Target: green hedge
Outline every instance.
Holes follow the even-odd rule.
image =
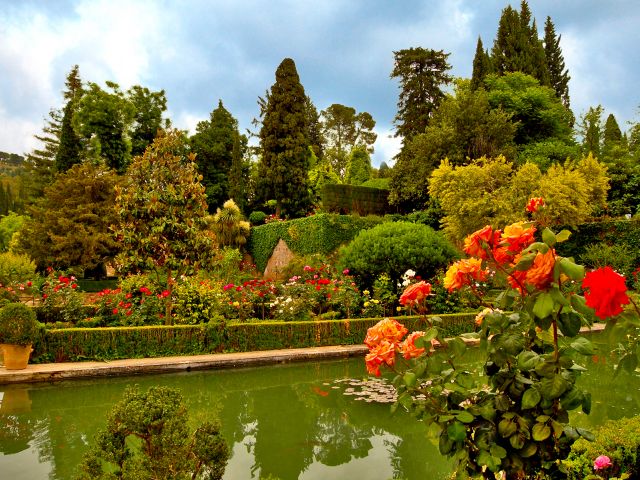
[[[361,230],[371,228],[383,222],[383,217],[362,217],[328,214],[318,214],[313,216],[287,221],[270,223],[252,228],[247,247],[260,271],[264,271],[268,261],[279,239],[283,239],[294,253],[303,255],[316,254],[327,254],[336,250],[339,246],[352,240]]]
[[[195,325],[95,328],[77,328],[48,330],[42,339],[35,343],[31,361],[37,363],[155,357],[205,354],[219,352],[233,352],[340,345],[362,344],[367,330],[377,322],[379,318],[372,319],[330,320],[311,322],[266,322],[230,324],[226,326],[218,325]],[[443,319],[442,330],[446,337],[473,330],[475,313],[439,315]],[[425,329],[424,321],[418,317],[399,317],[400,321],[411,331]]]
[[[344,184],[326,184],[322,186],[321,196],[323,209],[330,212],[341,213],[356,213],[360,215],[383,215],[392,211],[388,203],[389,190],[377,188]]]
[[[573,232],[568,241],[557,245],[557,249],[560,254],[564,256],[571,256],[578,258],[585,250],[587,246],[602,242],[612,245],[618,245],[625,244],[639,252],[640,250],[640,218],[637,217],[630,220],[623,219],[599,222],[594,222],[582,224],[576,228],[564,227]],[[558,231],[562,228],[555,228],[554,231]]]

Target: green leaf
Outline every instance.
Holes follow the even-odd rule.
[[[571,295],[570,299],[571,305],[577,312],[590,318],[594,316],[594,310],[587,306],[584,297],[579,295]]]
[[[425,331],[425,332],[424,336],[420,337],[422,338],[424,342],[429,342],[433,339],[435,339],[438,335],[438,331],[437,327],[432,327]]]
[[[561,272],[568,276],[571,280],[578,281],[582,281],[585,274],[585,270],[584,266],[576,264],[564,256],[563,258],[561,258],[559,263]]]
[[[466,427],[462,423],[458,421],[454,421],[454,422],[450,424],[447,428],[447,434],[449,438],[453,441],[458,442],[463,442],[466,438]]]
[[[526,442],[526,438],[523,434],[519,433],[520,434],[512,435],[509,439],[510,444],[513,448],[518,450],[522,448]]]
[[[528,371],[533,370],[540,361],[540,358],[538,354],[530,350],[526,350],[521,353],[517,356],[518,364],[518,368],[523,371]]]
[[[466,343],[459,338],[456,337],[451,340],[447,342],[447,346],[450,350],[452,354],[457,357],[462,355],[466,351],[467,347]]]
[[[501,459],[505,458],[507,455],[507,451],[502,447],[496,444],[492,444],[490,448],[490,452],[493,457],[497,457]]]
[[[550,377],[543,378],[540,382],[542,396],[547,399],[553,399],[558,398],[566,391],[569,386],[568,382],[563,378],[561,374],[555,374],[554,376]]]
[[[573,312],[567,313],[562,313],[558,320],[558,326],[563,334],[568,337],[575,337],[579,333],[581,326],[581,317],[577,313]]]
[[[403,380],[406,386],[411,388],[415,386],[417,379],[417,377],[415,373],[410,371],[406,371],[403,377]]]
[[[568,240],[572,233],[568,230],[564,229],[557,234],[556,235],[556,241],[559,243],[566,242],[564,241]]]
[[[448,455],[453,450],[454,442],[447,436],[446,432],[443,431],[439,438],[439,450],[440,454],[444,455]]]
[[[552,247],[556,244],[557,240],[555,235],[549,228],[545,228],[542,232],[542,241],[550,247]]]
[[[518,263],[515,265],[514,270],[519,271],[524,271],[529,269],[533,263],[535,259],[536,255],[536,253],[530,253],[525,255],[524,255],[520,258]]]
[[[593,442],[595,441],[595,437],[591,431],[578,427],[576,429],[577,433],[588,441]]]
[[[540,442],[546,440],[551,434],[551,429],[548,425],[541,423],[536,423],[532,429],[532,438],[536,441]]]
[[[533,312],[536,317],[542,319],[552,314],[554,307],[554,302],[552,297],[548,292],[543,292],[537,298],[533,308]]]
[[[522,458],[528,458],[534,455],[537,451],[537,446],[534,442],[530,442],[525,444],[525,446],[521,449],[519,453]]]
[[[499,422],[498,427],[498,432],[502,437],[507,438],[513,435],[517,431],[517,427],[516,423],[508,419],[504,419]]]
[[[574,410],[583,404],[584,397],[580,389],[574,386],[566,392],[561,398],[561,402],[562,408],[568,411]]]
[[[580,337],[571,342],[570,346],[579,353],[585,355],[594,355],[595,351],[593,344],[587,339],[583,337]]]
[[[456,419],[463,423],[470,423],[474,421],[476,417],[469,412],[465,410],[461,412],[456,415]]]
[[[541,398],[540,392],[535,388],[528,388],[524,393],[522,397],[521,405],[523,410],[526,409],[530,409],[536,406],[540,402]]]
[[[635,353],[630,353],[622,357],[617,367],[617,369],[623,368],[627,373],[633,373],[636,369],[638,365],[638,359]]]

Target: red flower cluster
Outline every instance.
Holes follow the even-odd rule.
[[[478,258],[469,258],[460,260],[451,265],[445,274],[444,287],[450,292],[461,288],[466,285],[470,285],[475,282],[480,281],[485,281],[488,277],[489,273],[487,269],[482,269],[482,260]]]
[[[464,241],[464,251],[470,256],[485,260],[492,258],[498,264],[503,265],[512,261],[515,255],[531,244],[534,240],[535,227],[530,224],[522,222],[517,222],[508,226],[502,231],[498,229],[493,230],[491,226],[487,226],[467,236]]]
[[[530,199],[526,207],[526,211],[533,214],[533,213],[537,212],[539,208],[543,207],[545,205],[544,200],[542,197],[535,197]]]
[[[595,313],[599,318],[604,319],[617,315],[623,311],[622,305],[630,304],[630,300],[627,294],[627,289],[625,281],[625,277],[617,273],[611,267],[607,266],[587,273],[582,284],[582,288],[585,289],[585,299],[587,305],[595,310]]]

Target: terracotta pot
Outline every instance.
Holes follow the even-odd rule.
[[[6,370],[15,370],[26,369],[30,355],[33,350],[31,344],[24,346],[21,345],[5,344],[3,345],[4,355],[4,362]]]

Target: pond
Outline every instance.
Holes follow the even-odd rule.
[[[283,480],[365,478],[372,480],[432,478],[446,478],[451,471],[451,463],[439,455],[436,442],[427,438],[426,427],[401,412],[391,415],[388,404],[366,401],[372,398],[359,394],[366,376],[363,359],[342,360],[227,370],[83,381],[70,381],[53,384],[17,385],[0,387],[0,470],[4,479],[70,479],[85,450],[98,429],[104,427],[107,413],[120,398],[126,386],[134,383],[145,389],[155,384],[179,388],[185,397],[192,418],[197,421],[218,418],[222,425],[222,432],[233,452],[224,476],[225,480],[269,477]],[[593,394],[592,415],[574,414],[572,420],[576,424],[589,427],[610,419],[640,414],[640,378],[626,374],[614,379],[605,354],[588,359],[589,371],[579,382]],[[371,383],[365,388],[383,399],[387,396],[380,383]]]

